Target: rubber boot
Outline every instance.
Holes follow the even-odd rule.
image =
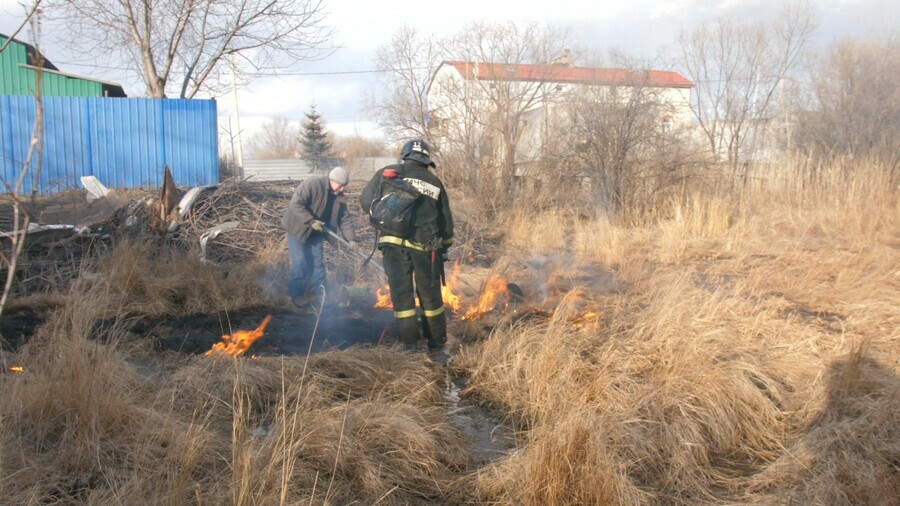
[[[420,336],[419,333],[419,329],[416,316],[401,318],[394,318],[397,324],[399,336],[399,340],[405,347],[409,346],[414,350]]]
[[[423,319],[423,332],[424,336],[427,340],[429,350],[435,351],[443,349],[447,340],[446,327],[446,317],[442,312],[441,314]]]

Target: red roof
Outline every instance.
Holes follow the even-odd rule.
[[[459,61],[446,61],[442,63],[453,66],[464,78],[472,79],[530,81],[547,81],[551,82],[616,85],[639,85],[659,87],[692,88],[693,83],[677,72],[671,71],[647,70],[634,71],[625,69],[572,67],[558,64],[518,64],[476,63]]]

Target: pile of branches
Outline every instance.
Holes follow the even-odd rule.
[[[252,183],[236,181],[228,181],[201,193],[193,204],[190,212],[178,228],[176,237],[187,245],[199,245],[202,236],[225,224],[230,224],[227,229],[209,240],[206,256],[207,260],[216,263],[229,263],[245,261],[278,244],[285,238],[281,220],[288,205],[296,183]]]

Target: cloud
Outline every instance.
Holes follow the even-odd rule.
[[[667,0],[669,1],[659,2],[650,9],[651,18],[668,17],[678,15],[693,7],[697,4],[697,0]]]
[[[363,71],[375,68],[375,49],[389,42],[398,27],[405,23],[439,36],[451,36],[473,21],[508,21],[548,23],[561,27],[570,26],[586,50],[604,51],[614,47],[637,57],[652,60],[665,49],[674,45],[679,31],[720,16],[729,16],[742,21],[770,21],[776,16],[781,3],[768,0],[632,0],[628,2],[597,2],[593,0],[558,0],[551,2],[526,2],[470,0],[457,0],[450,4],[435,2],[412,3],[395,0],[382,0],[378,2],[330,2],[325,23],[335,28],[335,42],[340,48],[332,55],[320,61],[300,62],[289,70],[295,73],[311,73],[320,75],[259,75],[251,85],[238,91],[243,129],[252,131],[265,121],[279,115],[298,122],[311,103],[316,103],[327,124],[342,132],[351,132],[356,128],[372,131],[374,123],[364,110],[366,96],[373,87],[373,74],[333,75],[337,71]],[[900,2],[881,0],[811,0],[822,16],[822,24],[816,35],[818,42],[827,43],[841,36],[879,34],[896,27],[896,19],[900,18]],[[61,45],[73,40],[52,41],[50,26],[45,26],[44,52],[65,71],[121,82],[129,94],[136,96],[144,94],[143,84],[134,72],[127,74],[115,68],[125,65],[97,61],[65,62]],[[0,0],[0,32],[10,33],[21,21],[25,13],[18,0]],[[233,100],[229,94],[218,97],[222,120],[227,121]]]

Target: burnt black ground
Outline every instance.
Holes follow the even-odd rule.
[[[8,308],[0,318],[0,350],[8,352],[16,350],[27,341],[38,327],[43,324],[48,317],[50,310],[44,307],[33,307],[26,306]]]
[[[202,353],[208,350],[226,334],[239,330],[253,330],[260,324],[266,315],[271,315],[272,319],[265,329],[265,335],[253,344],[246,352],[251,355],[289,355],[313,353],[328,349],[344,349],[354,346],[369,346],[393,342],[392,332],[393,320],[390,310],[365,309],[361,310],[326,305],[319,319],[315,312],[303,312],[284,309],[259,309],[209,315],[200,314],[178,319],[146,319],[133,327],[131,332],[151,338],[163,349],[192,354]]]

